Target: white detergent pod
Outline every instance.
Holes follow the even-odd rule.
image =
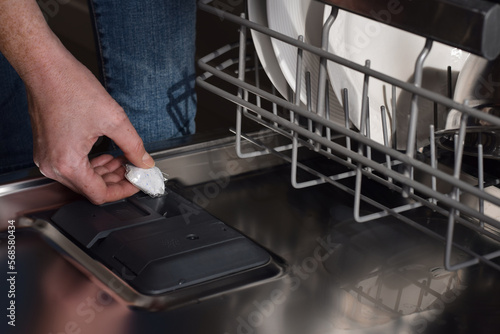
[[[130,164],[125,164],[126,171],[125,176],[128,181],[145,193],[152,197],[157,197],[163,195],[165,192],[165,181],[167,181],[160,169],[158,167],[154,167],[149,169],[144,169],[136,167]]]

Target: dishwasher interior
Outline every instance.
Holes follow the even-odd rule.
[[[500,274],[500,202],[496,135],[500,120],[491,104],[478,107],[473,100],[456,101],[454,94],[459,74],[451,66],[430,77],[431,85],[440,91],[429,90],[429,70],[424,63],[436,44],[442,43],[492,61],[498,54],[487,28],[498,28],[497,20],[487,21],[500,13],[499,5],[484,1],[465,3],[461,1],[397,2],[404,10],[399,12],[392,1],[312,1],[325,7],[318,46],[301,37],[288,36],[227,9],[232,2],[199,1],[199,9],[225,20],[239,32],[240,40],[217,49],[199,60],[198,86],[235,104],[237,120],[230,137],[174,140],[153,154],[159,168],[172,177],[166,184],[170,193],[193,205],[181,214],[196,219],[202,211],[254,243],[270,257],[256,256],[256,271],[242,270],[241,278],[203,286],[194,281],[194,289],[181,286],[174,295],[163,292],[138,292],[137,286],[127,284],[126,273],[112,273],[95,254],[82,254],[83,247],[56,224],[47,224],[53,212],[82,200],[62,187],[44,179],[28,179],[0,186],[2,220],[16,219],[19,270],[18,328],[6,327],[8,333],[43,332],[119,333],[202,332],[226,334],[249,333],[492,333],[500,326],[500,287],[496,283]],[[413,75],[404,81],[373,69],[370,59],[358,64],[329,50],[330,35],[335,35],[335,21],[345,13],[383,20],[373,14],[393,9],[390,25],[424,36],[418,58],[407,61]],[[280,90],[268,79],[254,42],[263,36],[291,45],[296,53],[295,84]],[[340,99],[331,91],[328,64],[359,73],[361,87],[341,87]],[[457,32],[431,30],[454,21],[468,24],[469,32],[484,32],[480,37],[456,39]],[[179,209],[165,208],[162,199],[136,195],[126,203],[148,202],[152,213],[162,215]],[[385,95],[384,106],[371,106],[370,87],[382,84]],[[245,132],[241,124],[249,121],[260,126],[258,131]],[[177,242],[167,238],[158,241],[167,248]],[[168,281],[168,271],[153,276],[160,281]],[[426,21],[409,19],[422,14],[432,16]],[[78,216],[62,222],[71,229]],[[307,68],[309,57],[314,56],[316,68]],[[129,251],[120,261],[134,257]],[[6,234],[0,245],[6,249]],[[181,227],[192,228],[189,220]],[[456,19],[465,15],[467,23]],[[496,82],[490,77],[483,82]]]

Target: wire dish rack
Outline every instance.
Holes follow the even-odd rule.
[[[490,209],[500,207],[500,196],[486,189],[495,189],[500,181],[494,174],[496,161],[484,159],[481,137],[473,143],[474,155],[464,155],[464,148],[470,150],[471,145],[467,127],[468,118],[474,118],[495,126],[500,126],[500,118],[468,106],[466,101],[454,101],[451,97],[421,87],[422,71],[433,41],[428,37],[414,66],[414,82],[404,82],[370,68],[370,60],[361,65],[329,52],[327,42],[320,48],[303,42],[302,38],[295,39],[248,20],[244,14],[238,16],[218,9],[201,1],[198,8],[239,25],[240,42],[224,46],[199,60],[198,65],[205,73],[197,78],[197,84],[207,90],[237,104],[236,135],[236,149],[239,157],[246,158],[270,154],[278,156],[291,164],[291,182],[296,189],[328,183],[354,196],[354,219],[362,224],[389,215],[445,243],[444,262],[446,270],[456,270],[482,263],[500,271],[500,222]],[[272,85],[264,85],[257,57],[248,38],[251,29],[294,46],[297,50],[296,92],[290,91],[287,97],[282,97]],[[364,74],[360,129],[354,128],[349,120],[349,92],[344,88],[342,101],[344,122],[332,121],[329,115],[330,96],[326,68],[327,62],[333,62]],[[436,138],[436,124],[429,124],[427,146],[417,146],[417,124],[419,120],[418,99],[425,99],[433,102],[436,107],[459,111],[461,115],[459,128],[451,134]],[[370,134],[370,124],[368,87],[372,78],[383,81],[392,88],[392,117],[388,119],[385,107],[381,108],[383,142],[374,140]],[[309,79],[301,63],[305,52],[317,55],[320,59],[318,96],[311,96],[310,82],[306,87],[308,102],[305,106],[300,100],[302,75]],[[285,140],[275,145],[264,144],[242,132],[243,117],[260,124],[276,133]],[[408,133],[395,133],[396,92],[397,88],[411,94],[411,105],[408,111]],[[304,152],[317,154],[327,158],[337,168],[333,176],[302,162]],[[447,220],[447,225],[439,231],[411,215],[419,207]],[[389,204],[381,197],[373,194],[374,182],[397,194],[400,199]],[[471,247],[456,236],[457,229],[464,229],[481,240],[480,246]],[[339,9],[332,7],[332,12],[324,24],[322,40],[326,42]],[[255,152],[242,151],[241,141],[249,141],[255,145]],[[396,138],[406,138],[405,149],[398,148]],[[452,254],[457,251],[467,255],[458,262]],[[443,148],[445,142],[452,145],[452,150]],[[311,106],[313,98],[317,102],[315,111]],[[311,177],[303,179],[304,171]],[[372,209],[367,213],[366,206]]]

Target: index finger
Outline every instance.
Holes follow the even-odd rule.
[[[123,111],[123,117],[117,126],[108,131],[109,132],[105,134],[116,143],[124,153],[125,157],[135,166],[141,168],[149,168],[154,167],[155,164],[153,158],[146,151],[142,140],[128,118]]]

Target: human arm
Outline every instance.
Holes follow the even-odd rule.
[[[154,161],[146,152],[140,138],[121,107],[112,99],[92,73],[74,58],[64,47],[47,25],[35,0],[0,0],[0,50],[16,70],[25,83],[34,138],[34,160],[43,174],[64,184],[75,191],[83,194],[96,204],[117,200],[131,195],[138,190],[124,178],[123,159],[104,155],[89,161],[88,155],[93,145],[99,137],[105,135],[112,139],[123,151],[127,160],[139,167],[145,168],[154,166]]]

